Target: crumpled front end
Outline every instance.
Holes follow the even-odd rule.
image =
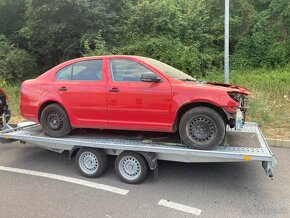
[[[246,121],[246,113],[249,108],[248,103],[248,94],[243,93],[239,92],[228,92],[229,96],[236,102],[238,103],[238,106],[236,107],[236,111],[237,112],[233,113],[232,119],[230,121],[231,125],[229,125],[233,128],[234,126],[238,131],[243,126]]]

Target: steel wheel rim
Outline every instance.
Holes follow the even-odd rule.
[[[80,155],[79,160],[79,165],[82,171],[85,173],[90,175],[96,173],[98,169],[99,165],[99,162],[95,154],[91,152],[84,152]]]
[[[63,126],[63,118],[59,113],[55,112],[50,112],[47,117],[47,121],[49,128],[55,131],[61,130]]]
[[[202,145],[207,144],[213,141],[217,133],[217,128],[213,120],[206,116],[195,116],[197,117],[193,117],[188,123],[186,128],[187,132],[187,133],[190,137],[192,141],[196,144]]]
[[[141,165],[140,163],[135,157],[131,156],[126,156],[122,158],[119,163],[119,171],[122,176],[123,177],[128,180],[134,180],[138,178],[141,174]]]

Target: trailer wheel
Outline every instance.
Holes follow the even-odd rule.
[[[148,173],[148,166],[146,161],[144,157],[141,155],[137,153],[129,151],[125,151],[120,154],[116,159],[115,164],[115,170],[122,181],[123,181],[130,184],[137,184],[142,182],[146,177]]]
[[[100,149],[83,148],[78,151],[75,161],[77,166],[77,167],[82,175],[86,177],[93,178],[99,177],[105,170],[107,165],[107,157],[104,151]]]

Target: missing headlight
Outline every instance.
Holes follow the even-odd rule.
[[[240,103],[241,95],[241,94],[234,92],[230,92],[228,93],[231,98],[238,103]]]
[[[242,110],[240,111],[246,111],[248,109],[247,102],[247,95],[240,93],[232,92],[230,92],[228,93],[231,98],[239,104],[238,108]]]

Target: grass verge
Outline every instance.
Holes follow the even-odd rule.
[[[290,139],[290,70],[268,70],[260,69],[258,70],[232,71],[230,75],[230,81],[231,83],[240,85],[248,88],[252,94],[249,98],[249,104],[250,108],[247,114],[248,116],[248,120],[257,122],[267,137],[279,139]],[[223,73],[209,73],[204,79],[208,81],[223,81]]]

